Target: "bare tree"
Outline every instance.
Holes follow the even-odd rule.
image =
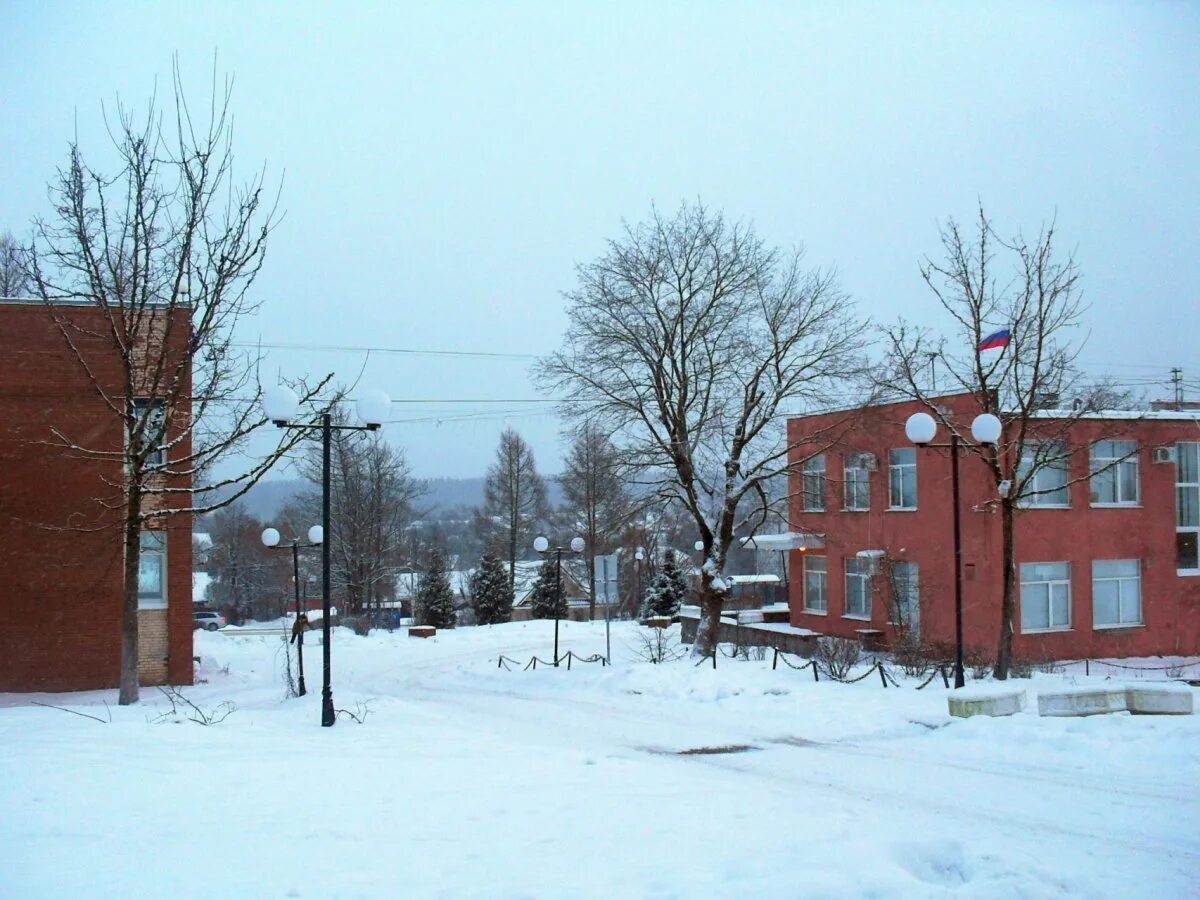
[[[214,579],[209,589],[211,604],[227,611],[231,621],[238,625],[246,618],[263,619],[277,616],[286,608],[291,577],[290,557],[269,551],[261,542],[263,523],[247,511],[241,502],[235,502],[213,513],[208,522],[213,543],[209,569]]]
[[[348,431],[334,432],[331,450],[331,499],[333,578],[335,589],[344,592],[347,614],[355,615],[382,610],[382,601],[395,597],[395,573],[407,543],[407,530],[414,517],[414,504],[423,492],[423,484],[413,476],[403,449],[390,445],[380,434]],[[302,463],[302,471],[310,481],[319,484],[322,476],[320,450],[315,447]],[[312,493],[303,497],[303,505],[314,522],[320,515],[320,494]]]
[[[595,557],[607,552],[620,531],[630,518],[632,505],[619,470],[619,458],[615,448],[604,433],[591,422],[584,422],[576,431],[560,480],[563,490],[563,504],[560,513],[574,531],[584,537],[586,545],[584,553],[589,591],[589,619],[594,619],[596,602],[595,577]]]
[[[113,425],[111,431],[78,433],[64,425],[52,429],[46,444],[98,465],[109,492],[96,498],[96,519],[87,528],[122,528],[124,548],[120,704],[138,700],[138,573],[142,529],[161,527],[172,517],[210,510],[236,500],[303,436],[282,430],[276,447],[235,474],[207,478],[217,463],[242,450],[251,435],[270,424],[260,410],[256,357],[233,342],[237,322],[258,307],[248,292],[261,267],[275,211],[260,174],[241,186],[234,184],[229,105],[232,82],[214,86],[206,117],[195,116],[185,100],[177,65],[173,72],[172,103],[164,114],[154,96],[142,116],[118,100],[108,127],[121,169],[111,177],[91,168],[76,144],[51,187],[55,215],[36,221],[26,261],[33,288]],[[327,379],[312,387],[298,386],[303,401],[311,405]]]
[[[527,545],[538,520],[547,514],[547,494],[545,482],[538,473],[532,449],[514,429],[506,428],[501,434],[495,460],[488,470],[485,483],[485,502],[478,519],[491,537],[490,543],[509,561],[510,590],[515,590],[515,564],[521,553],[521,548]]]
[[[860,371],[861,328],[853,321],[851,304],[832,272],[802,269],[800,250],[789,253],[766,247],[749,226],[731,223],[701,206],[684,206],[670,219],[654,211],[647,222],[627,228],[599,259],[577,267],[578,286],[568,294],[570,322],[563,349],[538,363],[543,382],[572,396],[563,413],[577,419],[587,418],[613,437],[624,463],[665,500],[674,499],[688,511],[703,542],[705,560],[701,577],[701,621],[693,652],[711,653],[722,605],[730,590],[724,575],[727,554],[738,530],[761,521],[768,503],[763,483],[789,468],[784,416],[845,397],[845,379]]]
[[[21,299],[29,294],[29,282],[22,250],[9,233],[0,234],[0,298]]]
[[[1076,336],[1085,310],[1079,290],[1080,275],[1073,256],[1057,253],[1055,222],[1044,225],[1032,242],[1020,235],[1009,240],[1001,239],[980,205],[974,231],[967,233],[951,218],[940,230],[944,258],[939,263],[927,258],[921,267],[922,277],[951,322],[950,338],[901,322],[885,329],[890,357],[883,383],[893,394],[920,401],[943,427],[960,435],[965,451],[980,457],[992,476],[1002,523],[1003,554],[996,678],[1007,679],[1011,662],[1016,586],[1014,524],[1017,513],[1041,497],[1066,492],[1073,480],[1067,476],[1069,459],[1082,448],[1072,442],[1073,427],[1081,417],[1126,398],[1111,385],[1086,381],[1075,364],[1084,341]],[[978,411],[998,415],[1004,426],[998,445],[977,445],[963,435],[963,427],[936,398],[952,392],[970,394]],[[978,349],[986,336],[1004,327],[1011,331],[1008,346],[1000,350]]]

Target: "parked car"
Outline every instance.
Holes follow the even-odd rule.
[[[226,626],[227,622],[224,616],[218,612],[206,611],[197,611],[193,613],[194,628],[202,628],[211,631],[217,630]]]

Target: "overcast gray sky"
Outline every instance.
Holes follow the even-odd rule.
[[[881,4],[716,3],[490,4],[28,3],[2,0],[0,228],[23,236],[32,215],[49,212],[45,188],[77,127],[84,153],[102,152],[101,100],[141,101],[170,78],[171,54],[178,52],[191,97],[205,94],[215,50],[220,70],[235,73],[236,152],[245,172],[263,163],[284,182],[285,219],[274,235],[257,291],[265,306],[244,336],[314,349],[270,351],[270,371],[357,376],[364,354],[316,349],[317,345],[539,354],[557,345],[565,320],[560,292],[572,285],[574,263],[597,256],[622,222],[694,197],[748,221],[772,244],[805,244],[812,264],[835,265],[866,315],[937,322],[916,262],[938,249],[937,222],[949,215],[967,217],[981,198],[1002,231],[1033,230],[1056,210],[1063,240],[1076,247],[1091,311],[1088,365],[1130,379],[1164,378],[1173,364],[1200,381],[1196,286],[1200,278],[1200,50],[1200,3]],[[497,400],[486,404],[400,404],[389,432],[422,476],[482,474],[505,423],[529,437],[546,472],[559,469],[558,424],[536,397],[524,358],[434,357],[376,353],[361,380],[401,400]]]

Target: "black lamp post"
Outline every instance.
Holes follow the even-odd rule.
[[[919,447],[949,448],[951,457],[955,584],[955,639],[956,647],[955,670],[955,688],[962,688],[965,684],[963,661],[962,581],[961,533],[959,487],[959,448],[963,443],[956,431],[952,430],[949,443],[932,444],[937,428],[937,422],[928,413],[918,412],[909,417],[905,426],[905,433],[909,440]],[[1001,420],[988,412],[975,417],[971,427],[972,434],[979,445],[995,445],[1000,439],[1002,428]]]
[[[277,529],[270,527],[264,530],[261,537],[263,544],[270,549],[290,549],[292,553],[294,582],[295,609],[298,623],[302,612],[301,604],[298,553],[300,548],[312,548],[323,544],[323,527],[314,525],[308,529],[309,544],[301,544],[294,538],[290,544],[280,545],[281,535]],[[306,690],[303,661],[304,629],[296,631],[298,666],[298,696],[305,696]]]
[[[568,548],[558,547],[550,548],[548,539],[544,535],[540,535],[534,539],[534,549],[540,554],[554,553],[556,561],[556,593],[554,643],[554,666],[558,668],[559,662],[558,648],[559,644],[559,625],[561,609],[563,603],[561,577],[561,559],[563,552],[567,552]],[[579,554],[584,550],[585,544],[582,537],[576,536],[570,541],[569,552]]]
[[[267,416],[277,427],[307,431],[320,430],[322,443],[322,545],[323,616],[322,627],[323,651],[322,727],[330,727],[335,723],[336,717],[332,701],[331,680],[331,546],[332,536],[330,522],[331,436],[333,431],[377,431],[390,411],[390,399],[380,391],[369,392],[357,401],[357,412],[362,425],[333,424],[331,412],[323,412],[317,422],[293,422],[299,408],[299,400],[293,391],[281,385],[263,392],[263,407]]]
[[[633,605],[632,615],[635,619],[640,615],[641,607],[641,572],[642,564],[645,558],[645,552],[643,547],[639,546],[634,551],[635,571]]]

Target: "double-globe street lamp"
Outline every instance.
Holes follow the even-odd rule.
[[[952,466],[952,496],[954,543],[955,593],[955,688],[962,688],[965,684],[963,661],[962,576],[959,469],[959,448],[963,443],[955,429],[950,428],[950,439],[948,443],[933,443],[937,430],[937,423],[929,413],[919,412],[908,417],[905,426],[905,433],[909,440],[918,447],[949,448]],[[978,445],[994,445],[998,443],[1002,430],[1002,423],[995,415],[985,413],[977,416],[972,422],[971,433]]]
[[[322,727],[331,727],[337,719],[332,702],[331,679],[331,549],[332,535],[330,521],[331,437],[333,431],[377,431],[390,412],[391,400],[381,391],[368,391],[357,400],[356,409],[361,425],[333,424],[331,411],[323,412],[316,422],[294,422],[299,409],[299,397],[286,386],[277,386],[263,392],[263,408],[268,418],[278,427],[309,432],[320,430],[322,443],[322,555],[323,611],[322,629],[323,649]]]
[[[559,623],[563,601],[562,590],[561,565],[562,553],[568,552],[568,548],[560,547],[550,548],[548,539],[544,535],[540,535],[535,538],[533,546],[536,551],[542,555],[554,553],[556,561],[556,590],[554,644],[554,666],[558,668],[559,662],[558,648],[559,644]],[[576,554],[582,553],[585,547],[585,543],[582,537],[576,536],[571,539],[569,546],[569,552]]]
[[[322,545],[323,541],[323,526],[313,525],[307,532],[309,543],[303,545],[295,538],[288,544],[281,545],[281,533],[271,526],[262,531],[261,539],[266,548],[282,550],[287,549],[292,550],[295,606],[298,626],[302,615],[299,572],[299,548],[307,549]],[[305,696],[306,688],[303,663],[303,651],[304,639],[303,628],[298,628],[295,634],[298,660],[298,696]]]

